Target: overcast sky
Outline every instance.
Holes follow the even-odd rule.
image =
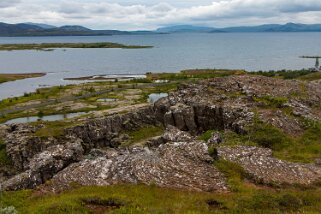
[[[31,22],[44,23],[56,25],[81,25],[95,29],[117,29],[122,30],[155,29],[162,26],[181,24],[188,24],[218,27],[246,25],[253,25],[271,23],[285,23],[289,22],[306,23],[321,23],[321,0],[184,0],[91,0],[0,0],[0,22],[14,23],[25,22]]]

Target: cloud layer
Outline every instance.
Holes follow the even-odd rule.
[[[77,24],[86,26],[97,29],[120,29],[124,30],[147,29],[154,29],[161,26],[179,24],[191,24],[224,27],[222,26],[251,25],[269,23],[299,22],[304,23],[321,23],[321,0],[211,0],[202,0],[196,1],[188,0],[184,1],[180,0],[174,1],[165,0],[159,4],[157,0],[112,0],[108,1],[100,0],[57,0],[53,1],[47,0],[0,0],[0,21],[12,23],[23,22],[38,22],[58,25],[71,24]]]

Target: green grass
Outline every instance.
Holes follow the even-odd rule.
[[[43,100],[54,99],[58,97],[58,95],[62,94],[65,90],[72,88],[74,86],[68,85],[70,86],[56,86],[49,88],[45,88],[37,89],[37,91],[33,93],[26,93],[22,96],[18,97],[8,98],[0,101],[0,109],[6,109],[9,107],[16,106],[14,105],[25,103],[31,101],[39,101]]]
[[[265,96],[261,97],[253,97],[253,99],[257,102],[265,103],[263,104],[267,107],[277,108],[281,108],[285,105],[284,104],[288,102],[288,98],[284,97],[270,96]]]
[[[266,71],[250,72],[250,74],[256,75],[260,75],[268,77],[275,77],[285,79],[301,79],[313,74],[317,72],[315,71],[314,71],[302,69],[303,70],[285,70],[273,71],[275,70],[270,71]]]
[[[310,163],[315,161],[316,158],[321,158],[320,154],[321,154],[321,123],[313,123],[307,127],[303,135],[288,141],[283,146],[278,149],[274,151],[274,155],[278,158],[296,162]]]
[[[311,81],[316,80],[320,80],[321,78],[321,72],[315,72],[317,73],[312,73],[301,77],[298,79],[302,80]]]
[[[31,124],[35,125],[35,124],[39,125],[40,124],[45,126],[35,132],[35,136],[43,138],[54,137],[58,138],[63,136],[64,134],[64,129],[75,126],[78,124],[73,121],[53,121],[49,122],[43,121],[39,121],[41,122],[35,122]]]
[[[303,135],[296,136],[296,137],[288,135],[280,129],[268,124],[261,121],[256,118],[253,125],[246,128],[247,130],[247,134],[238,134],[232,131],[227,131],[221,132],[223,137],[224,141],[222,145],[227,146],[236,146],[238,145],[255,146],[263,147],[272,149],[273,155],[277,158],[288,161],[292,162],[307,163],[313,163],[315,159],[320,158],[321,150],[321,124],[316,122],[311,122],[306,125]],[[198,139],[206,142],[212,136],[213,130],[209,130],[200,135]],[[214,152],[215,146],[214,148],[209,149]]]
[[[130,138],[128,142],[124,143],[123,146],[127,146],[133,144],[141,142],[144,140],[161,135],[164,131],[164,129],[163,127],[155,126],[147,126],[138,130],[130,132],[127,133],[129,137]]]
[[[147,79],[154,80],[161,80],[178,81],[182,81],[196,79],[205,79],[219,77],[224,77],[234,75],[240,75],[245,74],[245,71],[241,70],[236,70],[216,69],[195,69],[191,70],[184,70],[178,73],[157,73],[149,74],[147,75]]]
[[[4,44],[0,45],[0,51],[4,51],[23,50],[47,50],[61,48],[114,48],[133,49],[148,48],[152,48],[152,46],[145,46],[131,45],[127,45],[115,43],[102,42],[100,43],[51,43],[31,44]]]
[[[211,138],[213,133],[214,133],[214,130],[209,130],[205,132],[198,137],[199,140],[202,140],[206,142]]]
[[[258,122],[253,125],[249,131],[248,136],[249,141],[251,141],[262,147],[268,148],[272,149],[277,150],[282,147],[290,140],[287,135],[277,128],[269,124],[267,124],[262,122]]]

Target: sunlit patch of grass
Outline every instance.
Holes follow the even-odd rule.
[[[313,73],[303,76],[298,79],[302,80],[311,81],[316,80],[320,80],[321,78],[321,72],[317,72]]]
[[[123,146],[127,146],[133,144],[141,142],[144,140],[161,135],[164,131],[164,128],[160,126],[145,126],[147,127],[143,127],[138,130],[130,132],[127,133],[129,137],[129,140],[123,144]]]
[[[303,135],[293,139],[287,143],[279,149],[274,151],[274,155],[279,158],[284,159],[291,161],[298,162],[302,162],[307,163],[314,162],[316,158],[321,158],[321,124],[319,123],[313,123],[307,127]]]

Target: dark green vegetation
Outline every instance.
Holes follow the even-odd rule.
[[[191,81],[192,80],[205,79],[219,77],[223,77],[233,75],[241,75],[247,73],[243,70],[238,70],[218,69],[194,69],[190,70],[184,70],[178,73],[151,73],[147,75],[147,79],[154,80],[161,80],[178,81],[182,81],[187,80]]]
[[[42,51],[55,49],[60,48],[114,48],[131,49],[150,48],[153,46],[147,46],[131,45],[127,45],[115,43],[111,43],[105,42],[103,43],[52,43],[32,44],[1,44],[0,47],[0,51],[4,51],[23,50],[40,50]]]
[[[0,167],[1,167],[5,166],[10,165],[11,162],[6,153],[6,146],[3,140],[0,137]]]
[[[232,146],[239,145],[243,145],[258,146],[272,149],[275,157],[281,159],[288,161],[294,162],[305,163],[313,163],[316,158],[320,158],[321,150],[321,124],[316,122],[311,123],[307,122],[304,133],[300,135],[296,136],[292,136],[273,126],[263,122],[257,120],[252,126],[248,127],[248,131],[247,134],[243,134],[241,135],[234,132],[229,131],[220,133],[223,135],[224,141],[224,145],[228,145]],[[210,129],[198,138],[201,140],[207,141],[211,136],[214,131]]]
[[[46,75],[45,73],[28,73],[24,74],[0,74],[0,84],[5,82],[18,80],[22,79],[31,78],[40,77]]]
[[[264,104],[265,106],[270,107],[281,108],[284,104],[288,102],[288,99],[285,97],[266,96],[262,96],[264,97],[255,97],[253,98],[256,102],[260,102]]]
[[[164,132],[164,128],[163,127],[153,126],[148,126],[140,129],[139,130],[127,133],[129,137],[128,143],[127,141],[125,144],[127,146],[133,144],[142,142],[144,140],[154,137],[159,136]]]
[[[294,79],[311,80],[309,81],[320,79],[321,77],[320,72],[315,71],[313,70],[309,70],[304,69],[300,70],[291,70],[267,71],[250,72],[250,74],[259,75],[270,77],[276,77],[286,79]]]

